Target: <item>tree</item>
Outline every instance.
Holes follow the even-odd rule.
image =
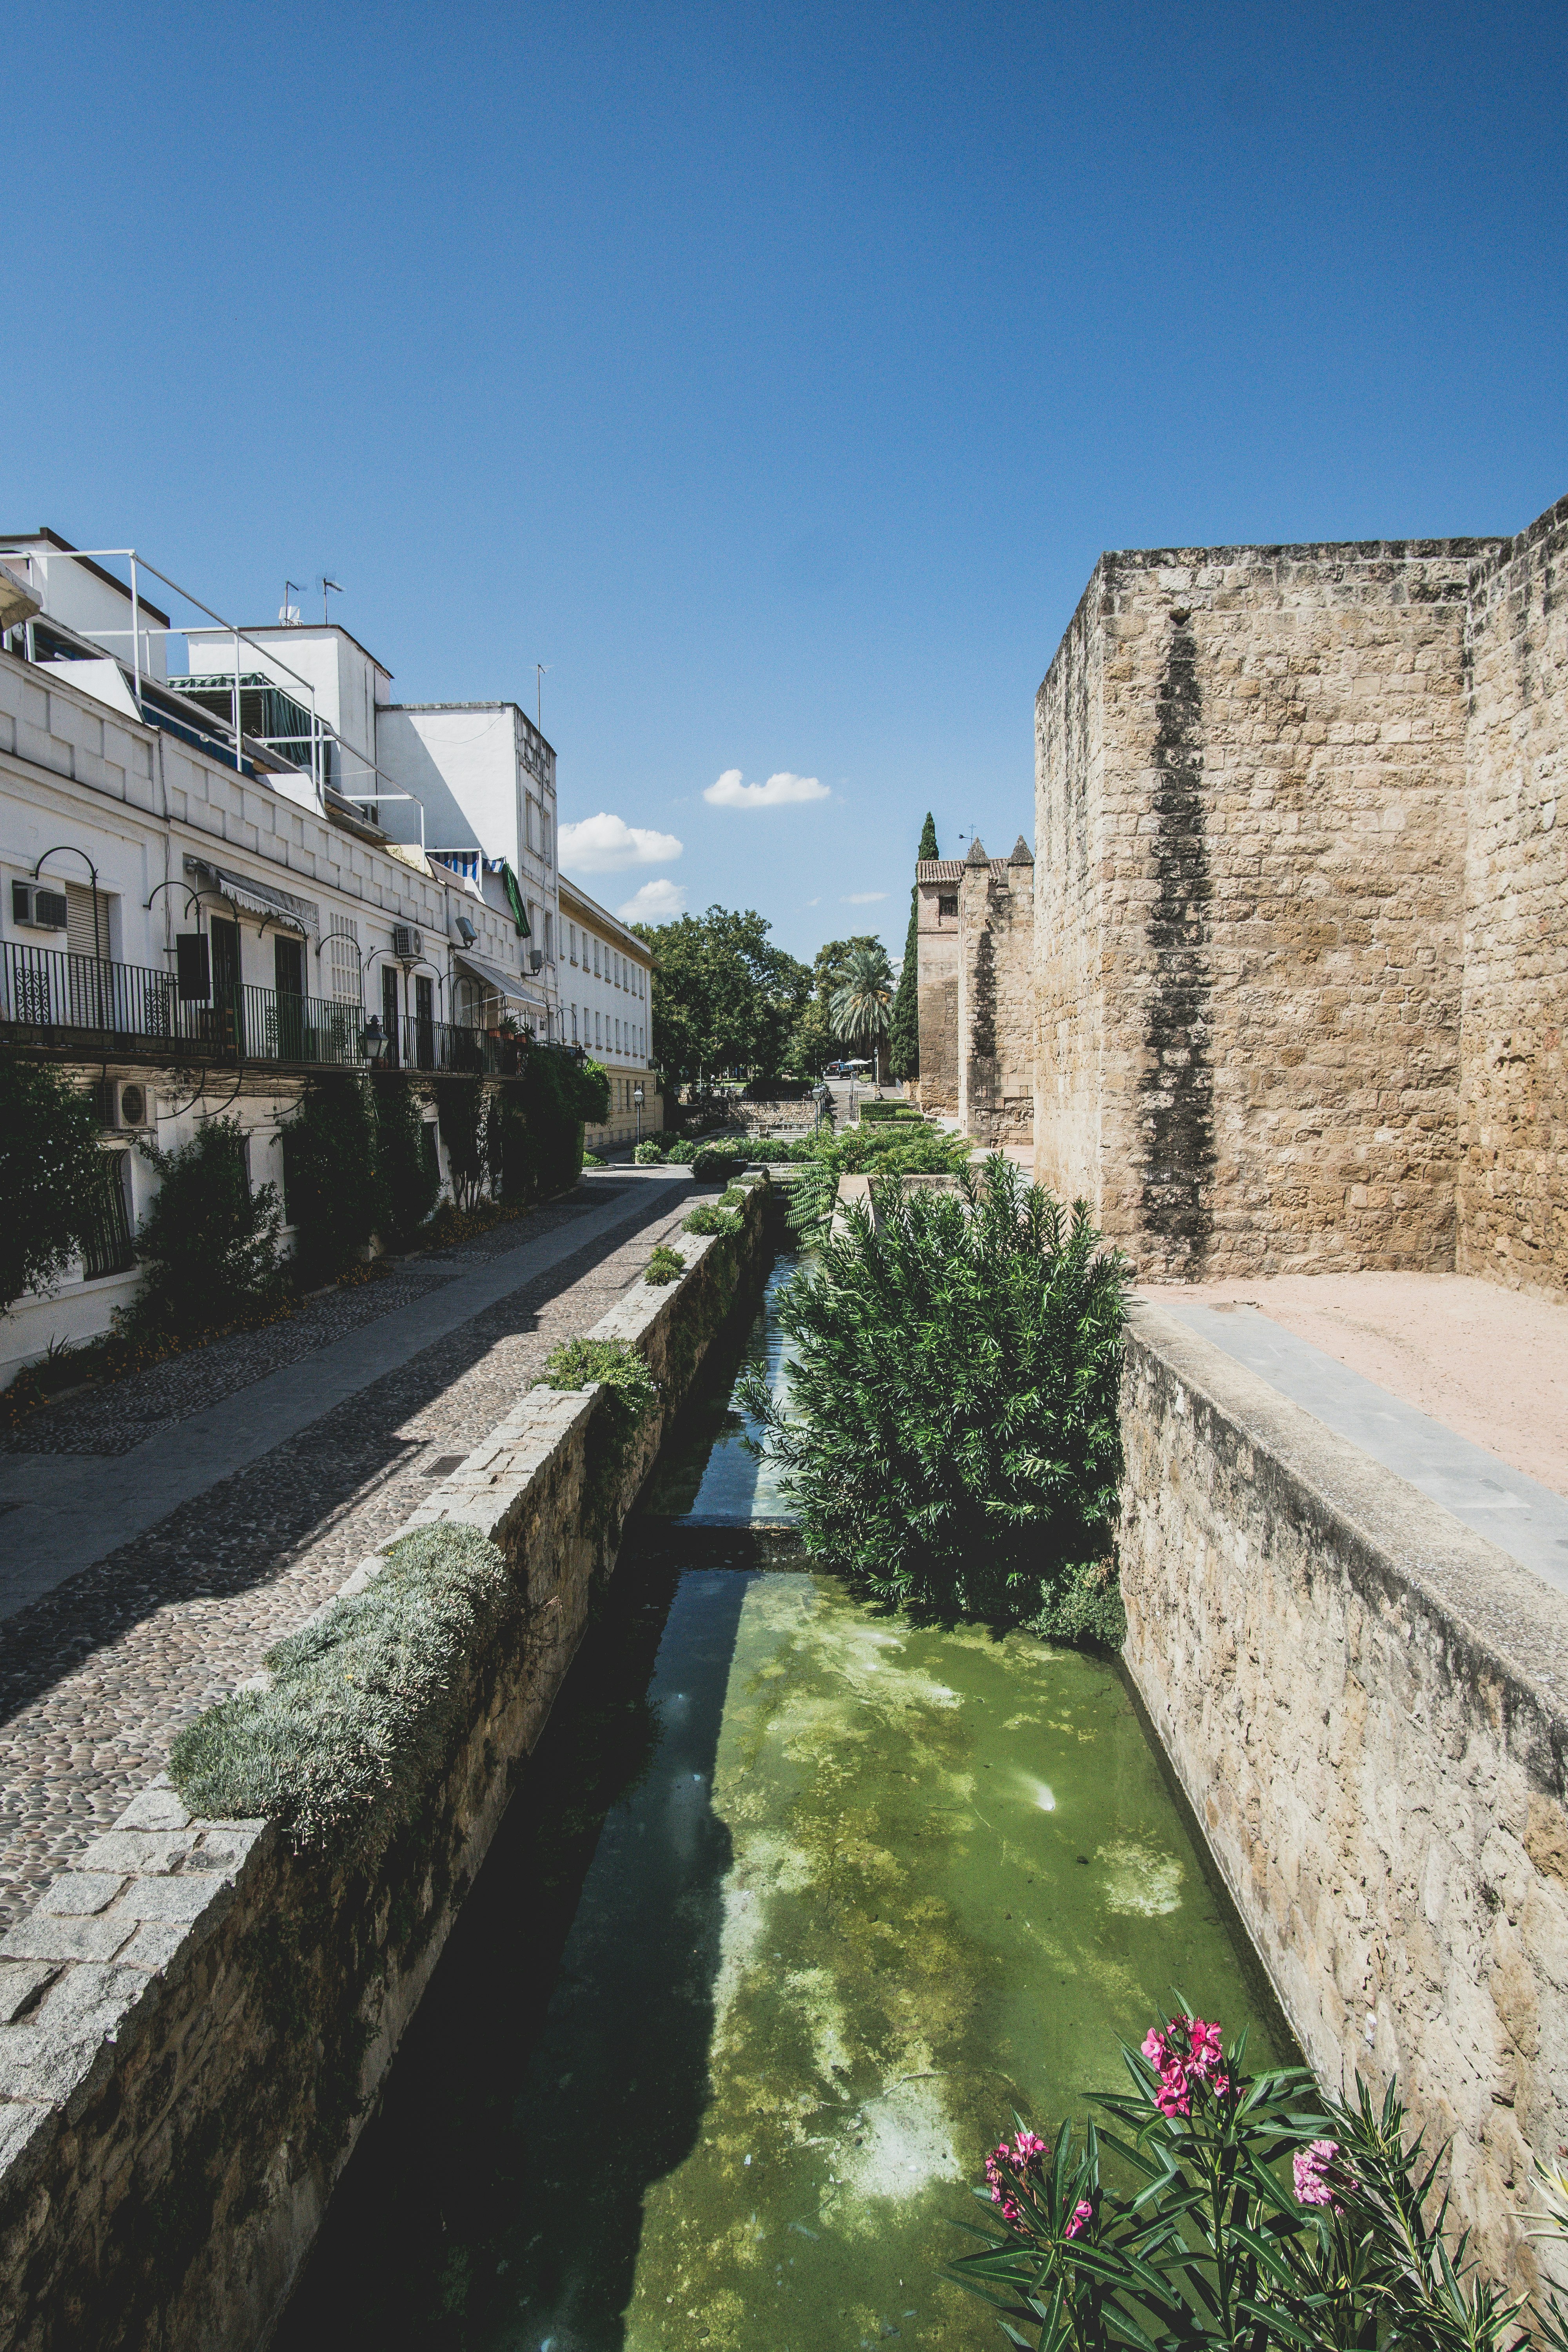
[[[777,1076],[783,1066],[795,1028],[810,998],[813,976],[803,963],[771,943],[769,923],[754,911],[736,912],[713,905],[701,916],[686,916],[666,925],[634,927],[653,952],[652,1055],[667,1087],[702,1082],[720,1071],[740,1067],[761,1076]]]
[[[7,1055],[0,1057],[0,1196],[6,1207],[0,1227],[0,1314],[26,1292],[47,1292],[85,1240],[108,1172],[99,1144],[99,1129],[89,1098],[54,1068]]]
[[[280,1294],[285,1283],[277,1259],[282,1213],[275,1186],[268,1182],[251,1189],[244,1139],[237,1122],[216,1118],[200,1125],[189,1140],[167,1151],[146,1140],[138,1147],[162,1179],[136,1240],[136,1254],[150,1268],[134,1305],[134,1319],[140,1327],[189,1332],[223,1325],[265,1306]]]
[[[851,1042],[868,1042],[871,1047],[875,1081],[878,1076],[880,1038],[888,1029],[893,990],[891,965],[880,940],[856,948],[846,965],[844,977],[832,1000],[833,1018],[841,1034]]]
[[[910,1080],[919,1076],[918,978],[918,927],[919,898],[918,885],[911,887],[910,913],[903,961],[892,1011],[889,1045],[889,1075],[896,1081]],[[918,862],[935,860],[940,855],[932,814],[928,812],[917,851]]]

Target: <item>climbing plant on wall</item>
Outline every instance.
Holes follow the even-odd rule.
[[[0,1197],[5,1211],[0,1221],[0,1314],[28,1291],[47,1291],[69,1263],[89,1227],[105,1174],[98,1126],[89,1097],[55,1068],[0,1055]]]

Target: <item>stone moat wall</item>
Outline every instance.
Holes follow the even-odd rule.
[[[613,1568],[620,1526],[712,1340],[765,1260],[766,1180],[752,1180],[741,1236],[681,1236],[688,1273],[668,1289],[636,1284],[591,1335],[630,1341],[648,1360],[663,1395],[605,1493],[596,1395],[533,1389],[401,1530],[447,1521],[477,1528],[502,1551],[526,1597],[509,1645],[470,1661],[465,1731],[426,1801],[372,1871],[337,1868],[295,1852],[264,1822],[193,1821],[166,1783],[145,1790],[0,1944],[0,2346],[4,2352],[58,2352],[83,2344],[248,2352],[273,2326],[581,1639],[595,1584]],[[363,1563],[342,1592],[363,1589],[380,1557]]]
[[[1395,2083],[1432,2147],[1451,2138],[1450,2179],[1458,2212],[1488,2270],[1512,2284],[1533,2281],[1531,2159],[1556,2161],[1568,2124],[1568,1601],[1167,1314],[1134,1307],[1121,1391],[1125,1465],[1120,1551],[1128,1623],[1125,1662],[1305,2053],[1325,2084]]]

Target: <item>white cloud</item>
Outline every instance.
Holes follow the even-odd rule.
[[[668,877],[660,877],[643,885],[633,897],[616,909],[618,919],[628,923],[643,922],[658,923],[678,917],[686,910],[686,893],[684,887]]]
[[[602,812],[584,821],[561,824],[558,832],[561,866],[583,873],[614,872],[634,866],[666,862],[682,855],[683,844],[674,835],[646,828],[630,826],[618,815]]]
[[[887,898],[888,893],[884,891],[868,891],[847,896],[841,902],[851,905],[865,905],[878,902]]]
[[[741,769],[730,769],[704,792],[703,797],[710,804],[738,808],[754,808],[811,802],[830,796],[829,788],[815,777],[802,777],[788,772],[777,772],[763,783],[744,783]]]

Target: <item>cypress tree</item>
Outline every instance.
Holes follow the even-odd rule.
[[[918,979],[918,887],[911,887],[911,899],[903,964],[891,1013],[889,1046],[889,1075],[895,1080],[914,1079],[919,1074]],[[928,811],[916,856],[920,861],[934,860],[939,855],[933,815]]]

